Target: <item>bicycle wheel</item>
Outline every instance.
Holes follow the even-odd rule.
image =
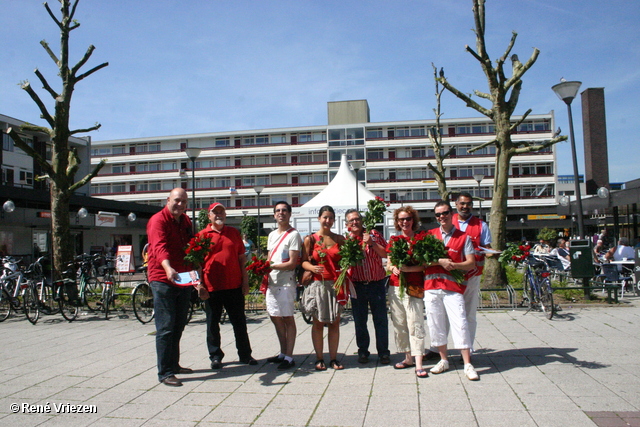
[[[523,281],[522,288],[523,286],[522,297],[523,298],[522,305],[524,307],[531,307],[533,302],[532,293],[532,288],[530,280],[531,279],[530,274],[530,270],[525,269],[523,277]]]
[[[34,284],[30,284],[24,291],[23,296],[23,310],[27,318],[31,323],[35,325],[38,320],[40,311],[39,310],[39,303],[37,297],[37,295]]]
[[[54,298],[54,291],[52,286],[46,283],[42,283],[38,286],[40,307],[42,313],[46,315],[50,315],[57,314],[59,307],[57,303]]]
[[[102,297],[103,289],[102,283],[95,278],[88,278],[84,285],[83,296],[83,304],[87,306],[89,310],[93,312],[101,310],[100,302]]]
[[[553,303],[553,297],[550,283],[548,279],[544,279],[540,284],[541,288],[540,303],[541,308],[547,318],[548,318],[550,321],[555,313],[555,307]]]
[[[11,313],[12,307],[9,294],[3,288],[0,293],[0,322],[4,321],[9,317]]]
[[[134,289],[132,293],[132,304],[135,317],[143,324],[150,322],[154,317],[153,293],[151,287],[146,283],[139,283]]]
[[[109,320],[109,314],[112,302],[113,302],[112,285],[110,284],[105,284],[105,288],[104,289],[102,302],[104,313],[105,320]]]
[[[78,314],[79,308],[77,305],[75,305],[65,290],[65,285],[61,285],[57,290],[58,294],[58,302],[60,311],[64,319],[70,322],[76,319]]]

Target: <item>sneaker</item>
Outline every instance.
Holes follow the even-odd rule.
[[[295,367],[295,362],[294,360],[288,361],[285,359],[283,359],[281,363],[278,365],[277,370],[283,371],[281,370],[287,370],[291,368]]]
[[[433,374],[439,374],[449,370],[449,363],[446,359],[441,359],[434,367],[429,370]]]
[[[284,357],[282,357],[279,355],[268,358],[267,361],[269,363],[281,363],[284,359],[285,361]]]
[[[479,379],[479,376],[471,363],[464,365],[464,372],[467,378],[472,381],[475,381]]]

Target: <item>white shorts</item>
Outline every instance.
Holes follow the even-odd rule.
[[[296,286],[269,286],[266,295],[266,306],[268,314],[273,317],[290,317],[294,315],[294,305],[296,294]]]

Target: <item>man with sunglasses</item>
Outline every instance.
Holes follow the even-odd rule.
[[[464,297],[466,282],[458,283],[450,271],[457,270],[467,272],[475,268],[475,251],[469,236],[457,229],[452,223],[452,207],[448,201],[440,201],[435,206],[435,216],[440,227],[430,230],[430,234],[443,241],[448,252],[448,257],[440,259],[435,263],[427,267],[425,271],[425,293],[424,300],[431,340],[431,346],[437,348],[441,359],[429,372],[439,374],[449,369],[449,365],[447,353],[448,331],[450,325],[454,347],[460,350],[464,363],[464,372],[469,380],[478,380],[479,376],[471,363],[470,354],[471,343],[465,308]]]

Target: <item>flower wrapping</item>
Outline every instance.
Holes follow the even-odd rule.
[[[214,244],[211,238],[202,235],[193,237],[185,248],[185,254],[184,261],[191,264],[195,270],[201,267]]]

